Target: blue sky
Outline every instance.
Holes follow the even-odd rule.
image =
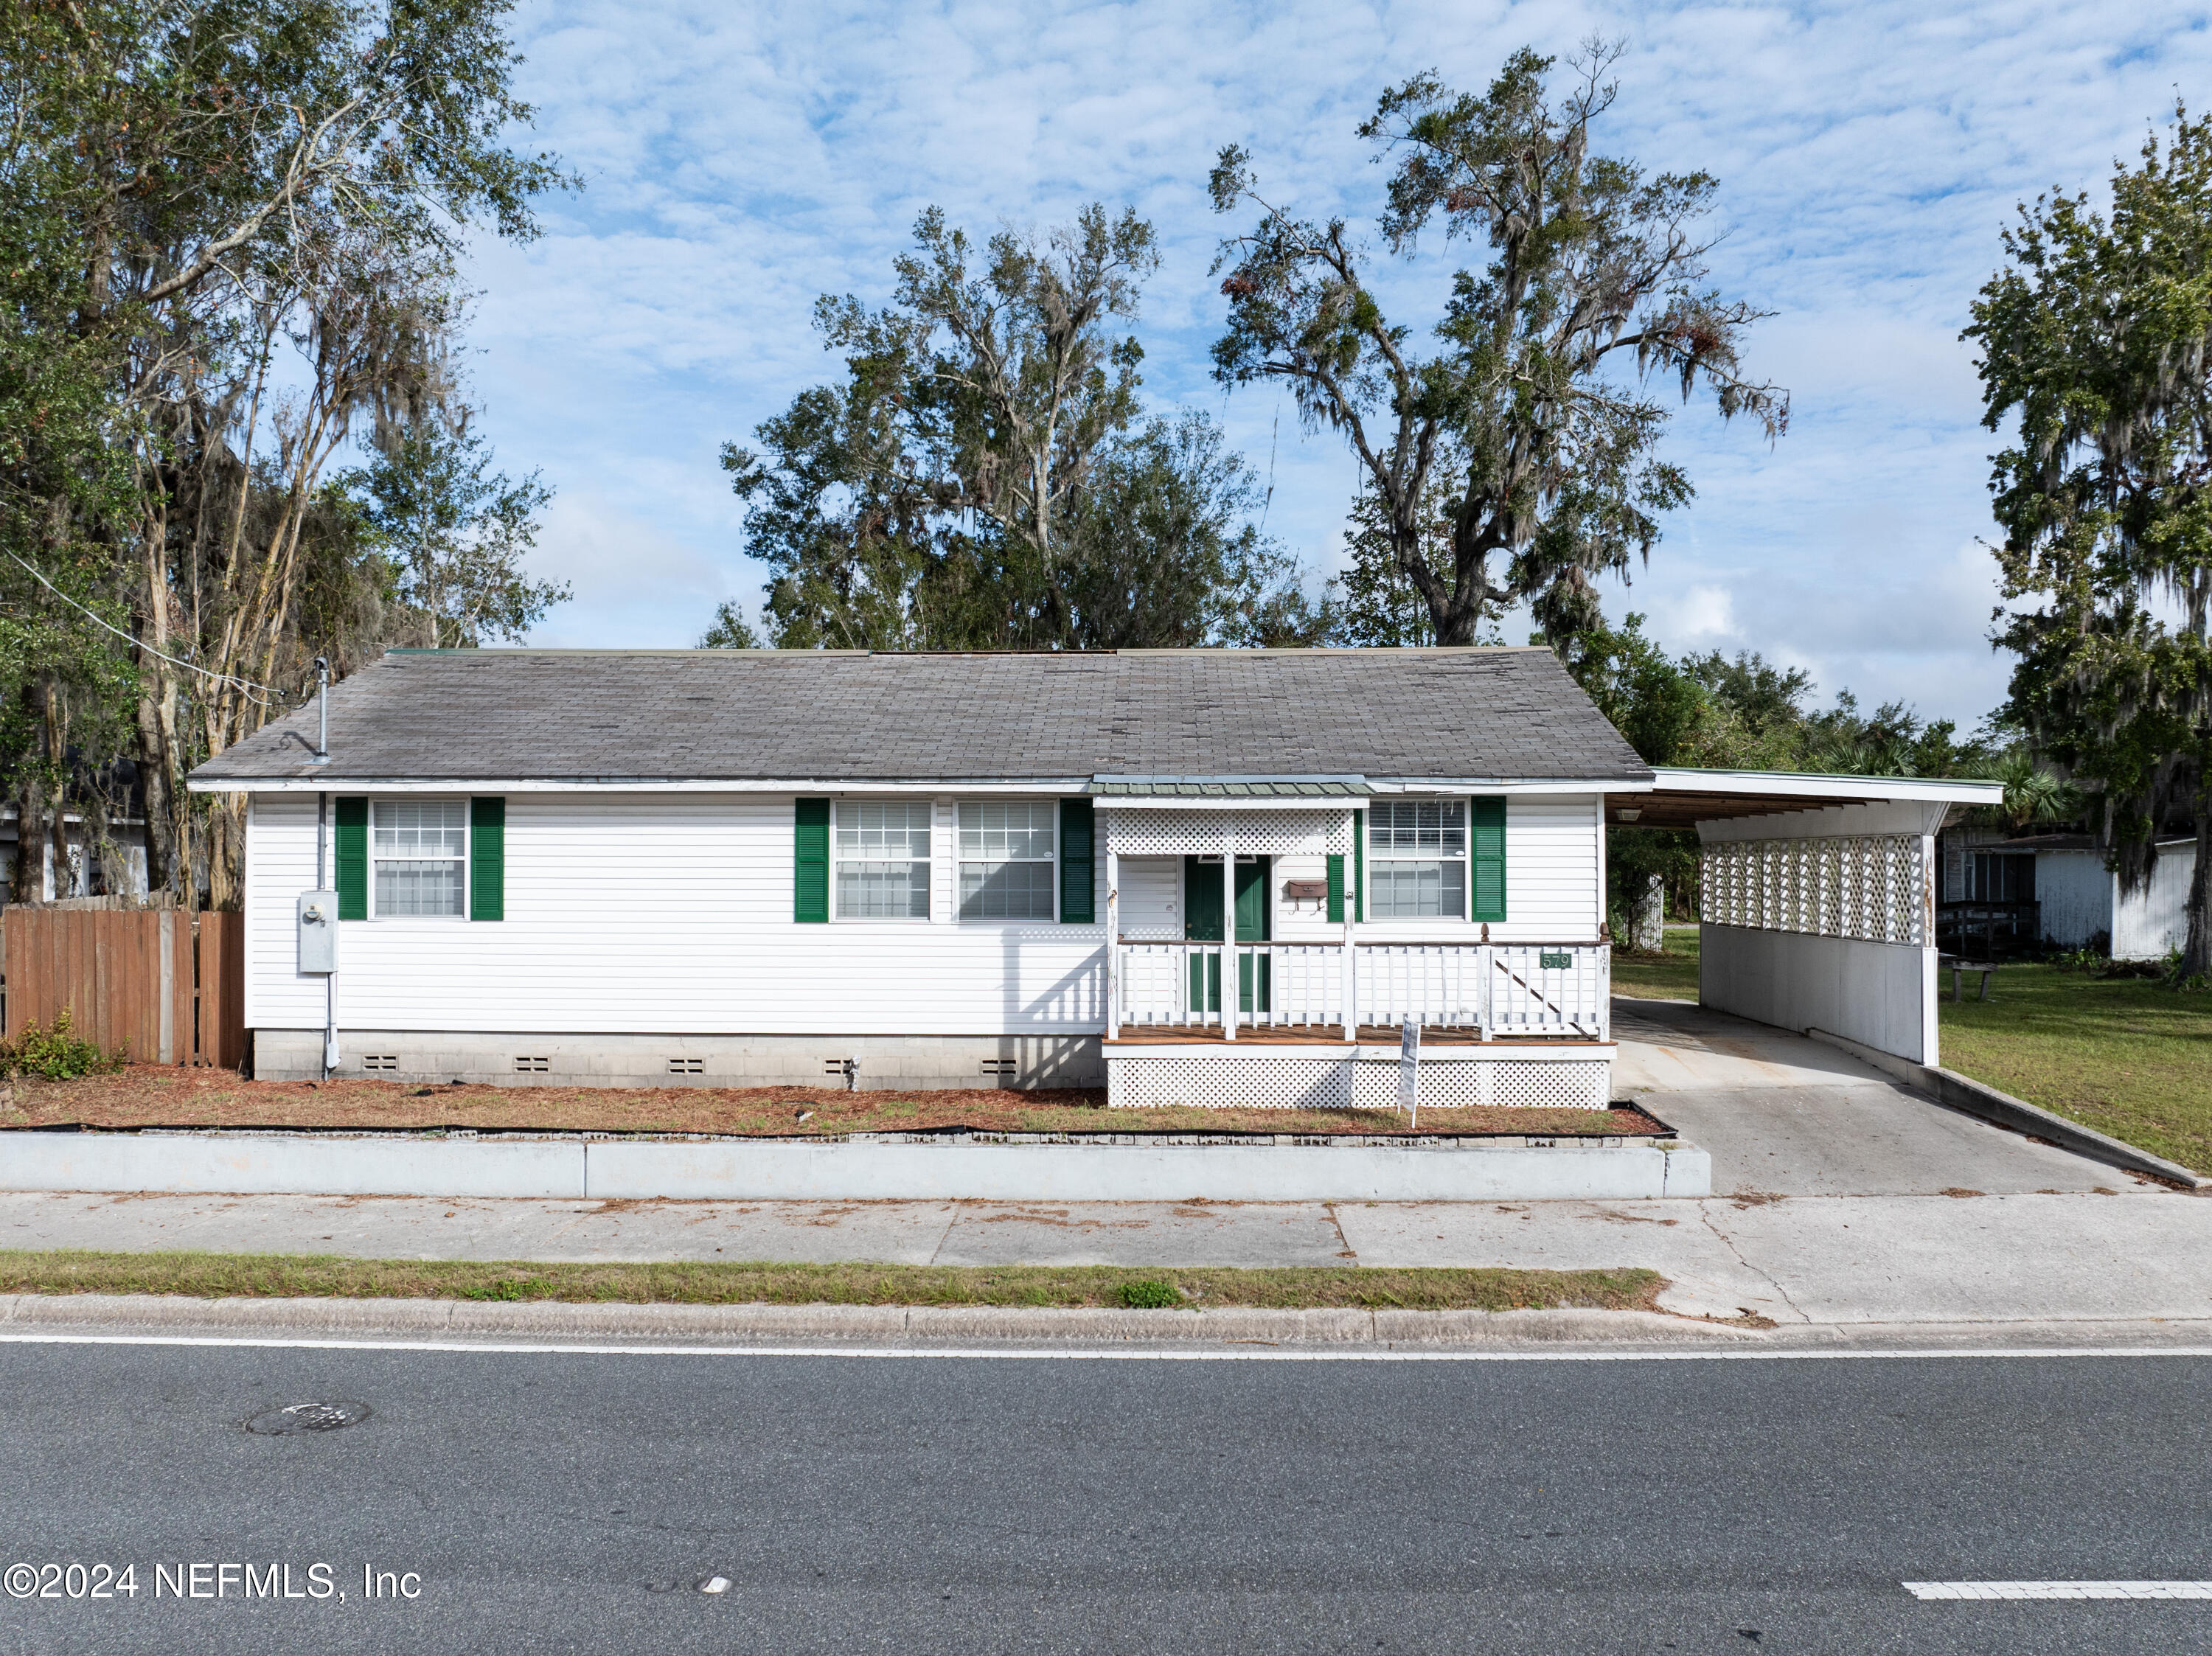
[[[514,18],[540,142],[584,175],[584,191],[545,203],[539,241],[477,249],[474,374],[487,431],[509,470],[539,468],[555,490],[536,564],[576,591],[534,635],[544,645],[690,645],[721,598],[759,591],[717,451],[835,370],[809,324],[819,292],[882,300],[916,213],[933,203],[973,230],[1056,225],[1089,200],[1134,203],[1160,230],[1164,259],[1137,323],[1152,402],[1208,408],[1273,486],[1267,528],[1322,573],[1337,568],[1354,470],[1338,438],[1305,432],[1272,389],[1225,392],[1207,374],[1223,306],[1206,270],[1225,223],[1209,210],[1205,175],[1222,143],[1244,144],[1273,197],[1371,221],[1384,176],[1353,132],[1383,87],[1425,68],[1476,88],[1518,45],[1564,55],[1593,33],[1626,39],[1619,100],[1598,140],[1651,169],[1708,169],[1722,182],[1717,283],[1778,313],[1753,335],[1747,364],[1793,392],[1793,430],[1775,447],[1692,403],[1668,439],[1699,490],[1609,612],[1640,610],[1671,649],[1758,649],[1869,704],[1896,696],[1969,726],[2000,698],[2007,668],[1986,642],[1994,602],[1978,388],[1961,329],[2014,202],[2051,186],[2094,189],[2181,96],[2211,95],[2212,37],[2204,9],[2165,5],[1389,5],[701,4],[524,0]],[[1432,314],[1454,259],[1440,242],[1389,279],[1409,316]]]

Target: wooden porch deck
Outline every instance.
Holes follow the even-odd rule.
[[[1351,1044],[1342,1039],[1340,1025],[1252,1026],[1239,1021],[1234,1045],[1242,1047],[1322,1047],[1340,1052]],[[1104,1049],[1131,1046],[1223,1045],[1226,1040],[1221,1025],[1124,1025],[1121,1036],[1103,1039]],[[1615,1044],[1583,1036],[1500,1035],[1487,1044],[1493,1048],[1506,1049],[1521,1046],[1610,1046]],[[1478,1032],[1460,1027],[1424,1026],[1421,1035],[1422,1048],[1481,1045]],[[1356,1045],[1398,1046],[1402,1035],[1400,1025],[1360,1025]]]

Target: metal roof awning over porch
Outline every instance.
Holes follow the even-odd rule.
[[[1364,777],[1352,775],[1282,776],[1256,775],[1212,776],[1146,776],[1100,775],[1093,778],[1086,792],[1123,806],[1156,803],[1162,806],[1185,806],[1196,803],[1218,801],[1243,805],[1255,801],[1310,802],[1319,800],[1365,798],[1376,792]]]
[[[1656,767],[1652,785],[1608,789],[1605,798],[1607,822],[1657,828],[1692,828],[1701,822],[1865,804],[1944,805],[1955,809],[2002,803],[2002,782],[1961,779],[1932,779]]]

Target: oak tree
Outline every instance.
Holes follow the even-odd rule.
[[[1456,93],[1428,73],[1386,91],[1359,132],[1394,164],[1377,230],[1388,254],[1410,258],[1426,231],[1485,250],[1486,263],[1453,270],[1419,325],[1383,301],[1373,254],[1342,219],[1310,220],[1263,196],[1246,150],[1224,149],[1210,181],[1217,211],[1256,209],[1257,223],[1221,246],[1229,323],[1213,350],[1217,377],[1231,385],[1271,380],[1288,387],[1308,424],[1341,433],[1374,499],[1397,574],[1419,595],[1437,643],[1467,644],[1504,608],[1526,601],[1549,634],[1561,639],[1596,619],[1593,579],[1649,556],[1664,513],[1691,499],[1691,480],[1656,451],[1669,414],[1653,382],[1709,392],[1723,417],[1748,416],[1772,440],[1787,428],[1787,392],[1745,373],[1740,355],[1748,328],[1765,313],[1707,285],[1716,181],[1705,173],[1645,174],[1637,164],[1594,152],[1593,130],[1617,96],[1606,76],[1618,50],[1593,41],[1559,95],[1546,86],[1554,62],[1525,49],[1513,55],[1482,95]],[[1450,522],[1442,543],[1429,530],[1438,515]]]
[[[2184,825],[2194,832],[2196,855],[2181,969],[2185,976],[2212,974],[2212,127],[2178,107],[2163,143],[2151,134],[2134,167],[2115,164],[2108,215],[2081,193],[2039,196],[2003,236],[2006,264],[1982,289],[1964,337],[1978,344],[1987,426],[2016,434],[1995,458],[1992,480],[2003,596],[2027,606],[1997,613],[1996,642],[2017,654],[2006,712],[2085,793],[2100,840],[2128,889],[2148,881],[2161,830]]]

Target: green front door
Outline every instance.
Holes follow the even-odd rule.
[[[1192,941],[1224,941],[1223,882],[1220,860],[1185,857],[1186,938]],[[1272,858],[1263,857],[1237,862],[1235,885],[1236,942],[1267,942],[1272,933],[1272,907],[1267,898]],[[1265,955],[1238,954],[1238,1010],[1246,1014],[1270,1010],[1272,963]],[[1219,955],[1194,956],[1190,968],[1190,1010],[1196,1014],[1220,1010]]]

